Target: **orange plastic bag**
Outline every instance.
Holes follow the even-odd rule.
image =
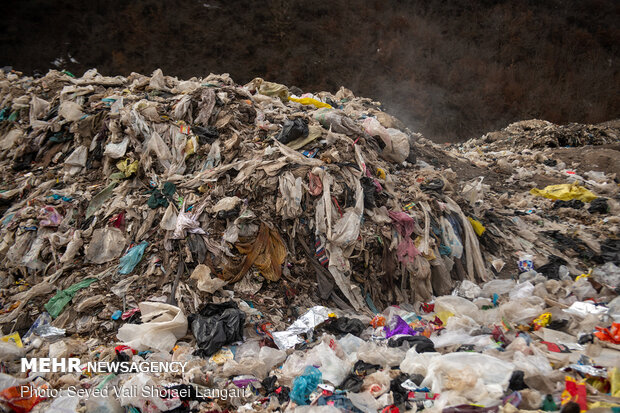
[[[603,341],[607,341],[616,344],[620,344],[620,323],[614,322],[610,329],[599,327],[595,327],[598,331],[593,334],[598,338]]]

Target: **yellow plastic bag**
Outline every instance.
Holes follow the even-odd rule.
[[[542,328],[547,326],[550,323],[552,314],[547,312],[540,315],[540,316],[533,320],[533,322],[532,322],[534,330],[538,330]]]
[[[332,106],[326,103],[320,101],[316,99],[306,97],[304,98],[299,98],[289,97],[289,100],[292,101],[305,105],[313,105],[318,108],[332,108]]]
[[[478,236],[481,236],[486,230],[482,223],[470,217],[468,217],[468,219],[472,226],[475,232]]]
[[[120,161],[116,164],[117,168],[126,176],[124,177],[128,177],[130,176],[138,171],[139,162],[137,160],[130,163],[130,159],[125,159],[121,161]]]
[[[574,183],[572,184],[547,185],[543,190],[536,188],[531,189],[530,192],[532,195],[539,196],[555,200],[562,200],[566,201],[574,199],[577,199],[583,202],[590,202],[598,197],[586,188]]]
[[[14,344],[19,348],[23,348],[23,344],[21,340],[21,338],[18,332],[14,332],[14,333],[0,337],[0,340],[7,343],[10,342]]]

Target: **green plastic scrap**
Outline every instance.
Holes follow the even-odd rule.
[[[60,291],[45,304],[44,306],[47,312],[54,318],[58,317],[61,313],[64,308],[72,299],[76,293],[80,290],[89,286],[97,280],[96,278],[87,278],[77,283],[72,285],[66,289]]]
[[[147,204],[151,209],[155,209],[159,206],[167,207],[169,203],[169,199],[171,200],[173,195],[176,191],[176,187],[173,183],[169,182],[164,182],[161,192],[157,189],[150,191],[151,195],[147,202]]]
[[[111,197],[114,189],[118,182],[113,182],[92,198],[87,208],[86,213],[86,219],[90,218],[105,202],[109,198]]]

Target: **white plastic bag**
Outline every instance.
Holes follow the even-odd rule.
[[[104,155],[114,159],[122,158],[125,155],[129,141],[129,138],[125,137],[120,143],[111,143],[107,144],[104,151]]]
[[[60,116],[69,121],[74,122],[80,119],[84,114],[82,111],[82,107],[78,104],[74,102],[70,101],[66,101],[61,103],[58,112]]]
[[[118,331],[117,338],[129,346],[139,351],[144,351],[150,348],[165,352],[170,352],[178,339],[184,336],[187,332],[188,322],[186,317],[179,308],[171,305],[157,302],[143,302],[139,304],[141,312],[141,318],[144,324],[125,324]]]
[[[124,250],[126,241],[122,233],[119,229],[111,227],[106,227],[94,230],[92,238],[86,249],[86,260],[96,264],[102,264],[113,260],[119,257]]]
[[[199,264],[194,270],[189,278],[196,280],[198,290],[212,294],[216,291],[228,283],[220,278],[215,277],[211,277],[211,271],[209,267],[203,264]]]
[[[279,177],[279,190],[282,197],[277,199],[276,210],[281,211],[282,217],[285,219],[293,219],[301,215],[302,211],[301,205],[302,191],[302,181],[300,177],[295,178],[291,172],[289,170]]]

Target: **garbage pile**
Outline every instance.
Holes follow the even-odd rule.
[[[0,223],[1,351],[0,402],[13,411],[183,412],[196,411],[486,411],[550,410],[617,406],[620,399],[619,347],[620,343],[620,213],[618,177],[608,171],[576,170],[555,158],[550,138],[559,146],[619,143],[616,128],[542,126],[511,128],[504,146],[487,145],[488,137],[447,148],[431,143],[382,110],[380,104],[347,91],[295,94],[286,86],[257,78],[242,87],[225,74],[180,81],[157,70],[151,76],[105,77],[91,69],[80,78],[56,70],[36,79],[13,72],[0,74]],[[94,371],[91,362],[182,363],[183,371]],[[49,372],[23,367],[23,358],[80,358],[78,372]],[[535,129],[538,144],[525,139]]]

